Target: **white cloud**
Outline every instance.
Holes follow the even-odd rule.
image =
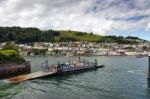
[[[149,31],[150,31],[150,23],[148,23],[146,29],[144,30]]]
[[[14,26],[37,27],[43,29],[48,29],[67,30],[69,29],[74,30],[90,32],[93,32],[97,34],[106,34],[114,30],[119,30],[123,31],[130,30],[134,30],[144,28],[149,29],[149,25],[147,26],[148,23],[150,19],[149,12],[150,14],[150,0],[0,0],[0,25],[3,26]]]

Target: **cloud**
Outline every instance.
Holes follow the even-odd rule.
[[[0,0],[0,25],[3,26],[14,26],[33,27],[37,27],[43,29],[70,30],[76,30],[81,31],[92,32],[97,34],[101,34],[105,35],[114,30],[128,31],[129,30],[137,30],[143,28],[144,28],[149,31],[150,14],[149,16],[150,10],[150,0]]]
[[[148,23],[146,29],[146,31],[150,31],[150,23]]]

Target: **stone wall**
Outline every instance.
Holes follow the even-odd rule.
[[[8,62],[0,63],[0,78],[8,77],[12,76],[11,77],[22,74],[29,73],[31,72],[31,63],[28,61],[24,62],[26,63],[22,63]]]

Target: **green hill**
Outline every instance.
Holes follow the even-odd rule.
[[[59,31],[60,35],[54,38],[59,41],[72,41],[70,40],[77,41],[82,41],[95,42],[100,41],[98,40],[102,39],[102,36],[98,35],[94,35],[91,33],[92,34],[84,32],[72,31]]]
[[[37,28],[32,28],[14,27],[0,27],[0,42],[16,41],[14,42],[19,43],[24,43],[41,42],[60,42],[77,41],[81,41],[96,42],[100,42],[117,43],[137,43],[137,40],[141,40],[137,37],[131,37],[113,36],[106,36],[96,35],[92,33],[83,32],[75,31],[67,30],[69,31],[65,31],[47,30],[41,30]]]

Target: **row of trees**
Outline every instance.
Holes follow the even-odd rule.
[[[32,51],[34,54],[35,55],[46,55],[46,53],[47,49],[32,49]]]
[[[53,37],[55,36],[59,36],[59,32],[51,30],[43,31],[42,31],[37,28],[29,28],[13,27],[0,27],[0,42],[13,41],[14,41],[18,43],[27,43],[31,42],[46,41],[53,41]]]
[[[126,44],[134,44],[139,43],[135,40],[142,40],[137,37],[127,36],[129,37],[117,36],[105,36],[101,38],[98,42],[104,42],[113,43]]]

